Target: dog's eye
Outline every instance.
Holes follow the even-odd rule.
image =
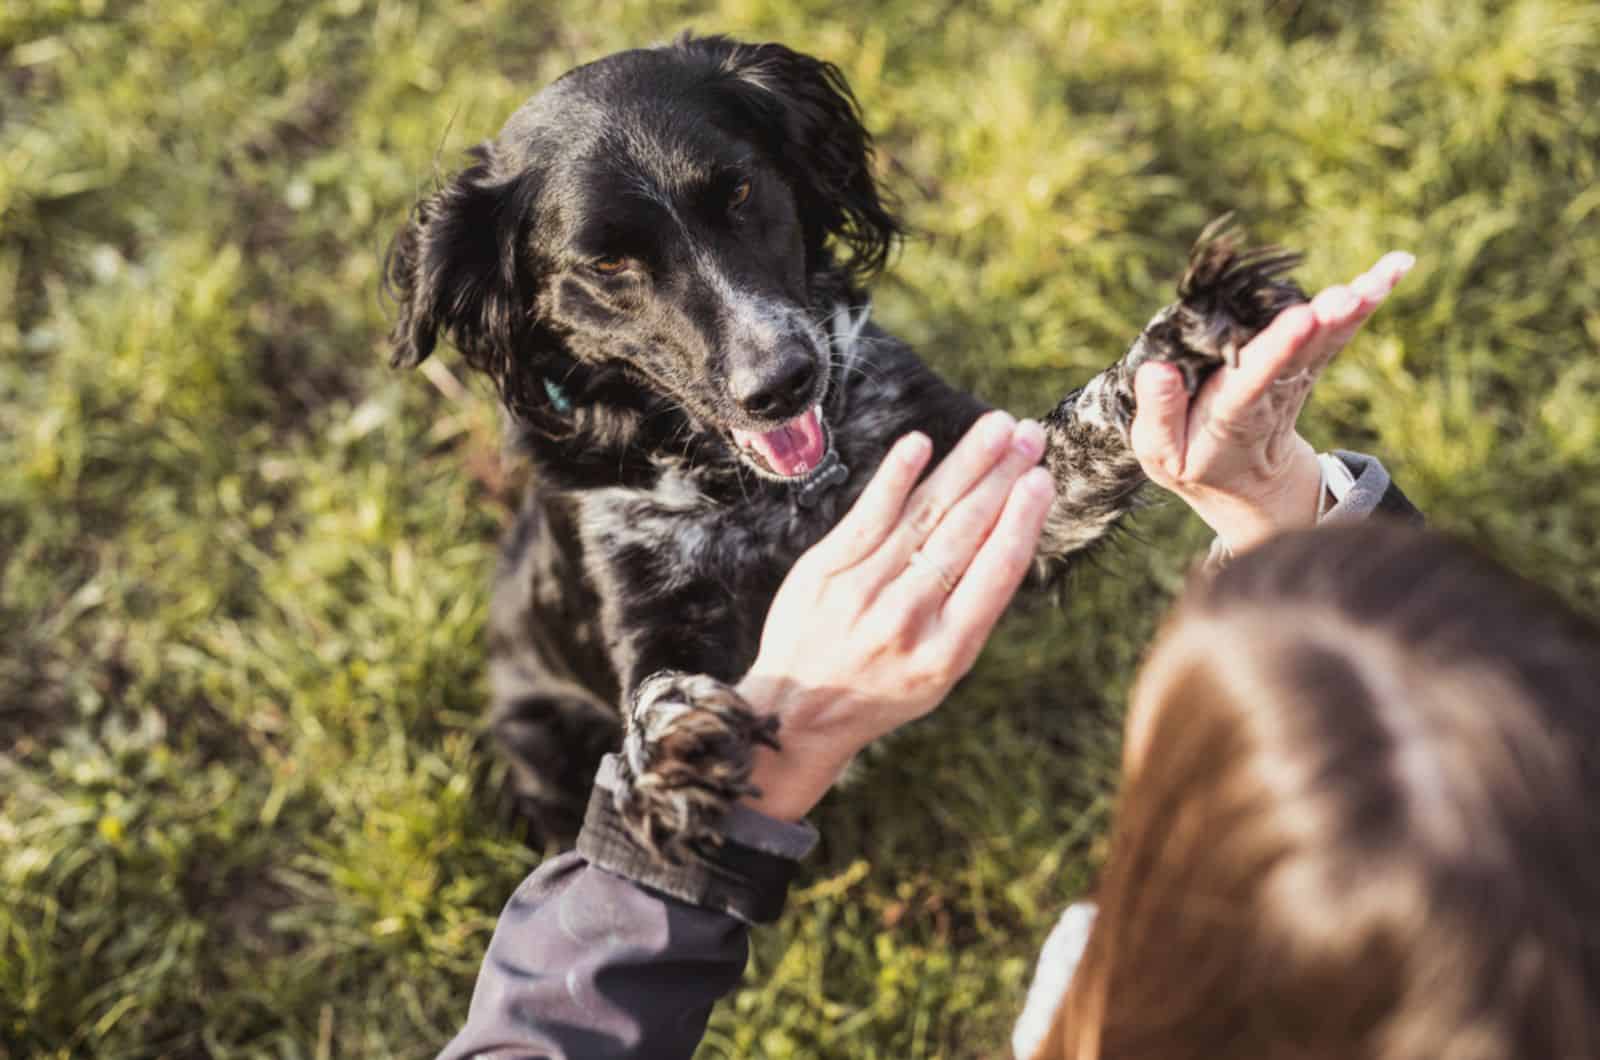
[[[590,268],[597,273],[606,276],[613,276],[623,272],[628,268],[628,259],[621,257],[604,257],[590,261]]]
[[[735,210],[744,205],[750,197],[752,189],[751,181],[747,178],[739,182],[733,190],[729,202],[729,208]]]

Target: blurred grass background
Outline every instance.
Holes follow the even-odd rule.
[[[573,64],[691,27],[787,42],[842,66],[880,139],[882,174],[919,232],[878,289],[878,315],[956,380],[1033,415],[1115,355],[1167,295],[1192,235],[1213,214],[1236,207],[1258,235],[1307,249],[1310,286],[1346,280],[1391,247],[1414,250],[1421,264],[1322,383],[1307,421],[1313,442],[1376,451],[1433,519],[1600,611],[1600,6],[1573,0],[1368,0],[1338,5],[1200,0],[804,1],[493,0],[439,5],[394,0],[7,0],[0,21],[0,1057],[428,1057],[459,1024],[493,919],[515,882],[538,862],[499,811],[500,774],[478,740],[487,580],[514,473],[498,461],[496,414],[483,387],[386,369],[379,255],[412,201],[539,86]],[[1121,698],[1154,622],[1205,534],[1169,504],[1078,573],[1063,604],[1024,603],[940,715],[906,734],[817,815],[825,836],[779,927],[759,932],[745,988],[715,1018],[703,1057],[1000,1057],[1035,952],[1057,911],[1087,885],[1109,814]]]

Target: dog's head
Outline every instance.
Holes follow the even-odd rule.
[[[572,403],[641,400],[641,413],[666,401],[727,440],[752,468],[770,477],[803,479],[826,453],[826,428],[817,411],[830,381],[830,350],[814,308],[848,294],[883,264],[900,229],[871,178],[871,142],[838,69],[776,44],[744,45],[720,37],[684,38],[669,46],[617,54],[570,71],[515,112],[496,139],[474,149],[475,163],[421,202],[391,249],[385,277],[400,306],[392,337],[396,364],[416,365],[445,333],[472,365],[492,375],[508,407],[521,418],[557,417]]]

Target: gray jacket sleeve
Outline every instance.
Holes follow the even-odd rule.
[[[1374,456],[1337,449],[1333,454],[1349,473],[1351,481],[1340,496],[1318,514],[1318,525],[1358,522],[1374,514],[1420,525],[1424,517],[1394,483],[1385,467]],[[1232,557],[1222,539],[1216,538],[1213,542],[1204,563],[1205,567],[1214,569],[1224,564]]]
[[[816,843],[810,826],[787,824],[738,806],[722,824],[723,842],[694,864],[666,866],[635,846],[616,817],[609,791],[615,765],[609,758],[600,771],[577,849],[545,862],[517,888],[501,915],[479,974],[465,1025],[440,1055],[442,1060],[475,1057],[563,1060],[614,1058],[689,1058],[697,1047],[715,1001],[737,985],[746,962],[749,923],[776,919],[799,859]]]
[[[1337,449],[1334,454],[1350,472],[1354,480],[1347,493],[1320,516],[1319,523],[1335,523],[1357,521],[1373,514],[1420,525],[1424,521],[1422,514],[1393,482],[1387,470],[1374,456]]]

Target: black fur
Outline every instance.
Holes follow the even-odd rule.
[[[786,570],[846,510],[896,437],[921,429],[942,457],[987,407],[938,379],[907,346],[869,323],[863,287],[883,265],[901,230],[873,181],[871,141],[838,69],[775,44],[747,45],[719,37],[685,37],[666,47],[620,53],[574,70],[528,101],[465,170],[420,203],[391,248],[385,278],[400,307],[392,338],[396,365],[417,365],[444,335],[498,387],[516,442],[538,472],[505,549],[491,614],[492,726],[512,761],[524,806],[547,835],[571,835],[598,757],[627,727],[620,806],[643,838],[666,849],[695,836],[747,782],[749,745],[772,734],[747,716],[730,687],[753,660],[767,607]],[[1240,256],[1228,235],[1199,248],[1180,303],[1160,313],[1126,357],[1066,399],[1047,419],[1047,460],[1059,490],[1039,554],[1044,568],[1093,543],[1130,507],[1143,477],[1127,446],[1133,367],[1147,357],[1210,364],[1301,294],[1278,279],[1287,258]],[[816,404],[846,475],[816,495],[740,453],[734,431],[769,431]],[[1267,307],[1237,320],[1239,305]]]

